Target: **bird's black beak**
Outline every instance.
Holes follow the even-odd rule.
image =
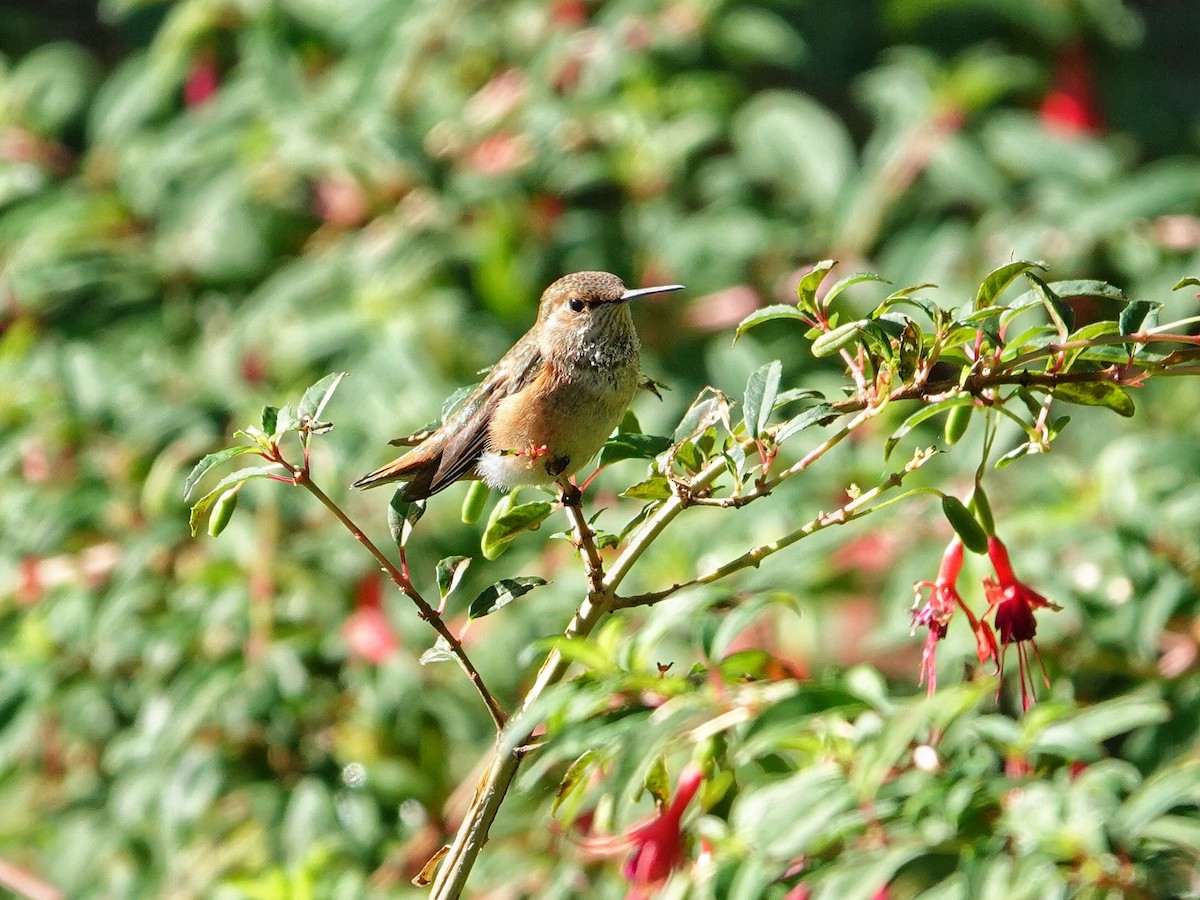
[[[650,287],[634,289],[627,289],[620,298],[619,302],[627,302],[633,299],[644,296],[659,293],[675,291],[684,289],[684,285],[677,284],[670,285]]]

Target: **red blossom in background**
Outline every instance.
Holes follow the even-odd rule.
[[[196,107],[207,103],[216,92],[219,85],[220,75],[216,54],[210,49],[201,51],[194,60],[183,87],[183,102],[189,107]]]
[[[1043,124],[1048,130],[1070,134],[1097,134],[1103,131],[1104,124],[1096,91],[1089,57],[1084,46],[1075,45],[1060,52],[1055,62],[1052,89],[1044,98],[1040,107],[1040,116]]]
[[[988,554],[996,573],[996,579],[985,579],[983,583],[989,605],[988,614],[994,613],[994,623],[1000,642],[999,665],[1003,670],[1004,658],[1008,645],[1016,643],[1023,710],[1027,710],[1033,701],[1033,679],[1031,650],[1038,658],[1045,684],[1049,688],[1049,680],[1034,641],[1036,630],[1035,610],[1044,608],[1056,610],[1060,608],[1018,579],[1014,574],[1007,549],[1000,539],[993,536],[988,539]]]
[[[360,581],[357,590],[357,608],[345,621],[340,631],[353,653],[370,663],[378,665],[386,661],[398,651],[400,644],[381,606],[381,581],[373,575]]]

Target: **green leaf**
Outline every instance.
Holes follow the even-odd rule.
[[[498,503],[496,509],[500,511],[490,519],[482,539],[482,551],[485,558],[491,560],[498,558],[512,541],[521,533],[528,530],[536,530],[555,508],[550,501],[534,501],[517,505],[501,507]]]
[[[274,436],[276,432],[276,428],[279,415],[279,409],[269,405],[263,407],[261,415],[261,425],[263,433],[269,436]]]
[[[868,272],[862,272],[846,276],[838,280],[828,291],[823,300],[824,305],[828,307],[843,291],[856,284],[867,282],[872,282],[892,285],[890,281],[877,274]]]
[[[1138,331],[1149,314],[1154,311],[1162,308],[1162,304],[1150,301],[1138,300],[1129,303],[1121,312],[1119,318],[1119,334],[1124,335],[1129,335]]]
[[[645,480],[635,484],[620,493],[622,497],[640,500],[651,500],[664,499],[672,495],[668,480],[664,475],[655,474]]]
[[[1083,382],[1085,383],[1063,384],[1055,387],[1052,392],[1053,397],[1064,402],[1080,405],[1106,407],[1124,417],[1131,417],[1135,410],[1133,399],[1123,387],[1107,382]]]
[[[559,784],[551,810],[552,815],[557,815],[559,808],[567,798],[579,785],[583,783],[586,776],[598,760],[598,753],[593,749],[587,749],[571,763]]]
[[[991,306],[999,295],[1019,276],[1033,269],[1047,270],[1047,266],[1041,262],[1021,260],[1007,264],[996,269],[987,275],[977,291],[974,307],[980,309]]]
[[[404,501],[401,496],[407,486],[401,485],[394,493],[389,503],[388,516],[388,526],[393,540],[400,549],[405,547],[410,537],[414,526],[424,513],[425,509],[425,501]]]
[[[817,263],[800,280],[797,287],[798,307],[809,313],[815,313],[818,308],[816,293],[829,272],[836,264],[836,260],[827,259]]]
[[[825,762],[812,765],[796,773],[769,783],[749,786],[738,798],[733,807],[730,823],[734,834],[743,846],[754,848],[757,855],[782,864],[818,849],[837,837],[831,830],[833,823],[856,804],[843,775],[833,762]],[[796,815],[796,809],[804,808],[804,815]]]
[[[327,375],[305,391],[297,407],[297,417],[304,423],[316,422],[341,381],[348,373],[340,372]]]
[[[261,452],[258,446],[241,445],[224,449],[207,455],[200,460],[192,470],[185,481],[183,495],[185,500],[189,499],[196,485],[206,472],[213,467],[241,455]]]
[[[602,448],[599,461],[602,466],[614,462],[627,459],[652,459],[670,447],[672,443],[670,438],[658,435],[619,433],[611,437]]]
[[[988,540],[983,528],[970,510],[958,499],[950,495],[945,495],[942,499],[942,507],[944,515],[966,548],[978,554],[983,554],[987,552]]]
[[[782,443],[799,432],[817,424],[824,424],[838,417],[840,413],[829,404],[821,403],[801,413],[779,426],[774,435],[775,443]]]
[[[901,425],[889,436],[884,445],[884,459],[889,458],[896,445],[919,424],[935,416],[961,406],[971,406],[974,402],[974,398],[969,395],[961,395],[952,398],[923,406],[907,417]]]
[[[1024,442],[1006,453],[997,460],[995,464],[995,468],[1002,469],[1007,467],[1030,452],[1031,446],[1028,442]]]
[[[249,467],[238,470],[222,479],[209,493],[205,495],[192,506],[189,522],[192,537],[198,534],[200,526],[213,505],[227,489],[251,479],[267,477],[273,475],[282,474],[283,467],[275,463],[265,466]]]
[[[418,661],[420,665],[427,665],[440,662],[451,661],[455,658],[454,654],[449,644],[444,637],[439,636],[434,644],[421,655]]]
[[[300,430],[301,424],[292,407],[289,403],[280,408],[277,415],[275,430],[272,434],[280,435],[285,433]]]
[[[1074,319],[1073,310],[1062,300],[1060,295],[1038,276],[1030,272],[1026,272],[1025,277],[1033,284],[1036,295],[1040,297],[1045,308],[1060,335],[1065,338],[1073,329]]]
[[[769,421],[777,396],[782,374],[782,364],[778,359],[761,367],[750,376],[745,389],[743,415],[747,431],[750,436],[757,439],[761,436]]]
[[[737,327],[734,337],[735,342],[747,331],[765,322],[780,319],[804,320],[807,316],[794,306],[785,304],[777,304],[758,309],[742,320]]]
[[[1148,778],[1126,800],[1113,818],[1113,829],[1127,840],[1134,839],[1163,814],[1178,806],[1194,806],[1200,803],[1200,759],[1192,757],[1180,760],[1160,769]]]
[[[1200,278],[1193,276],[1189,276],[1183,278],[1173,286],[1172,290],[1177,291],[1186,287],[1200,287]]]
[[[436,566],[436,581],[440,598],[443,602],[456,589],[471,562],[471,557],[457,555],[441,559]]]
[[[845,323],[823,334],[814,340],[811,346],[811,352],[814,357],[824,357],[834,354],[858,341],[864,329],[868,323],[866,319]]]
[[[654,798],[657,805],[660,809],[665,808],[670,803],[670,781],[665,758],[661,753],[655,757],[646,773],[642,783],[642,788]]]
[[[471,619],[481,618],[498,610],[537,587],[548,583],[545,579],[535,576],[523,576],[514,578],[503,579],[485,589],[470,603],[469,614]]]

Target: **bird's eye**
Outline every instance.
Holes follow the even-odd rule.
[[[568,306],[572,311],[577,313],[583,311],[585,307],[585,302],[581,299],[577,297],[573,297],[568,300]]]

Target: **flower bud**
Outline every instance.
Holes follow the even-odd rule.
[[[223,531],[230,521],[237,506],[241,483],[221,494],[214,506],[210,514],[207,531],[210,536],[215,538]]]

